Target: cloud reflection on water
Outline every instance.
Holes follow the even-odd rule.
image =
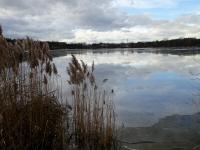
[[[101,81],[106,78],[109,79],[105,86],[115,90],[115,101],[116,107],[120,121],[124,122],[126,126],[148,126],[153,124],[158,121],[158,119],[169,115],[178,114],[191,114],[199,111],[194,103],[198,97],[194,94],[198,94],[200,86],[199,81],[194,79],[200,71],[200,55],[188,56],[183,56],[163,54],[144,53],[118,52],[106,53],[102,54],[94,53],[77,54],[76,57],[82,60],[90,66],[94,60],[95,64],[95,73],[98,80]],[[63,80],[67,80],[66,71],[66,64],[71,60],[71,55],[55,58],[54,60],[63,79]]]

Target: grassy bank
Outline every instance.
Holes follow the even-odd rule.
[[[71,94],[66,96],[72,102],[70,106],[67,101],[62,99],[62,94],[59,83],[58,72],[50,54],[48,44],[35,41],[29,38],[11,43],[10,43],[2,36],[2,29],[0,29],[0,114],[0,149],[5,150],[15,149],[18,150],[35,150],[56,149],[60,150],[65,149],[100,149],[118,149],[118,144],[116,141],[116,124],[115,113],[112,100],[113,91],[106,91],[103,89],[98,87],[93,74],[94,64],[90,70],[84,62],[80,62],[73,56],[70,64],[68,64],[66,75],[68,74],[71,79],[62,86],[70,86],[71,90]]]

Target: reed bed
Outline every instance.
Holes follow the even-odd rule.
[[[55,65],[52,63],[52,59],[50,55],[48,45],[32,40],[28,38],[24,40],[17,41],[13,44],[6,41],[2,34],[2,30],[1,29],[0,42],[0,116],[0,149],[14,149],[19,150],[28,149],[62,149],[64,140],[63,132],[64,128],[64,121],[65,109],[58,100],[58,96],[55,87],[51,87],[50,83],[53,77],[56,76],[57,72]],[[27,62],[24,62],[25,58]]]
[[[116,120],[113,102],[113,90],[109,91],[106,91],[102,88],[98,88],[93,74],[94,64],[90,70],[82,60],[81,64],[73,55],[72,60],[67,70],[70,79],[66,85],[71,87],[71,94],[66,96],[72,103],[70,106],[66,100],[63,104],[61,84],[59,85],[57,74],[58,74],[57,68],[53,62],[49,49],[48,44],[33,40],[29,38],[22,40],[18,40],[14,43],[7,42],[2,33],[2,30],[0,26],[0,112],[0,149],[5,150],[53,150],[76,149],[91,150],[95,149],[99,150],[110,149],[118,149],[118,144],[116,138]]]

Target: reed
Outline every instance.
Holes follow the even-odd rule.
[[[65,109],[62,104],[58,100],[58,96],[55,87],[50,86],[50,83],[57,72],[55,66],[52,62],[52,59],[50,55],[48,45],[33,40],[28,38],[24,40],[17,41],[13,44],[6,41],[6,40],[1,33],[0,40],[0,115],[0,149],[10,150],[11,149],[21,150],[26,149],[30,150],[52,149],[62,149],[64,145],[63,141],[67,138],[63,136],[64,126]]]
[[[79,62],[73,54],[72,57],[72,61],[69,65],[68,69],[68,74],[70,78],[69,83],[71,86],[72,102],[73,102],[72,106],[73,126],[74,139],[75,143],[78,147],[78,149],[117,149],[116,134],[116,116],[112,99],[113,97],[113,90],[109,91],[105,91],[104,89],[98,87],[93,73],[94,71],[94,63],[90,70],[88,67],[83,61]]]
[[[57,76],[58,71],[50,54],[48,44],[33,40],[29,38],[22,40],[18,40],[14,43],[8,43],[3,36],[1,26],[0,28],[0,112],[0,149],[5,150],[50,150],[56,149],[60,150],[69,149],[76,149],[90,150],[97,149],[101,150],[108,149],[117,149],[118,145],[116,141],[116,120],[114,107],[112,99],[113,97],[113,91],[108,92],[103,89],[98,87],[93,73],[94,69],[94,64],[90,70],[82,60],[81,64],[72,54],[72,60],[68,68],[68,74],[70,78],[69,85],[65,85],[71,87],[71,94],[67,96],[73,104],[68,106],[68,102],[62,103],[62,94]]]

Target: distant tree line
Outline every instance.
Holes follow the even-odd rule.
[[[135,42],[125,43],[95,43],[91,44],[81,43],[70,43],[51,41],[47,41],[47,42],[49,45],[50,49],[54,50],[57,49],[92,49],[111,48],[146,48],[150,47],[154,48],[159,47],[200,47],[200,39],[192,38],[184,38],[180,39],[164,40],[159,41],[145,42],[139,42],[133,43]],[[14,42],[17,40],[13,39],[6,39],[10,42]]]

